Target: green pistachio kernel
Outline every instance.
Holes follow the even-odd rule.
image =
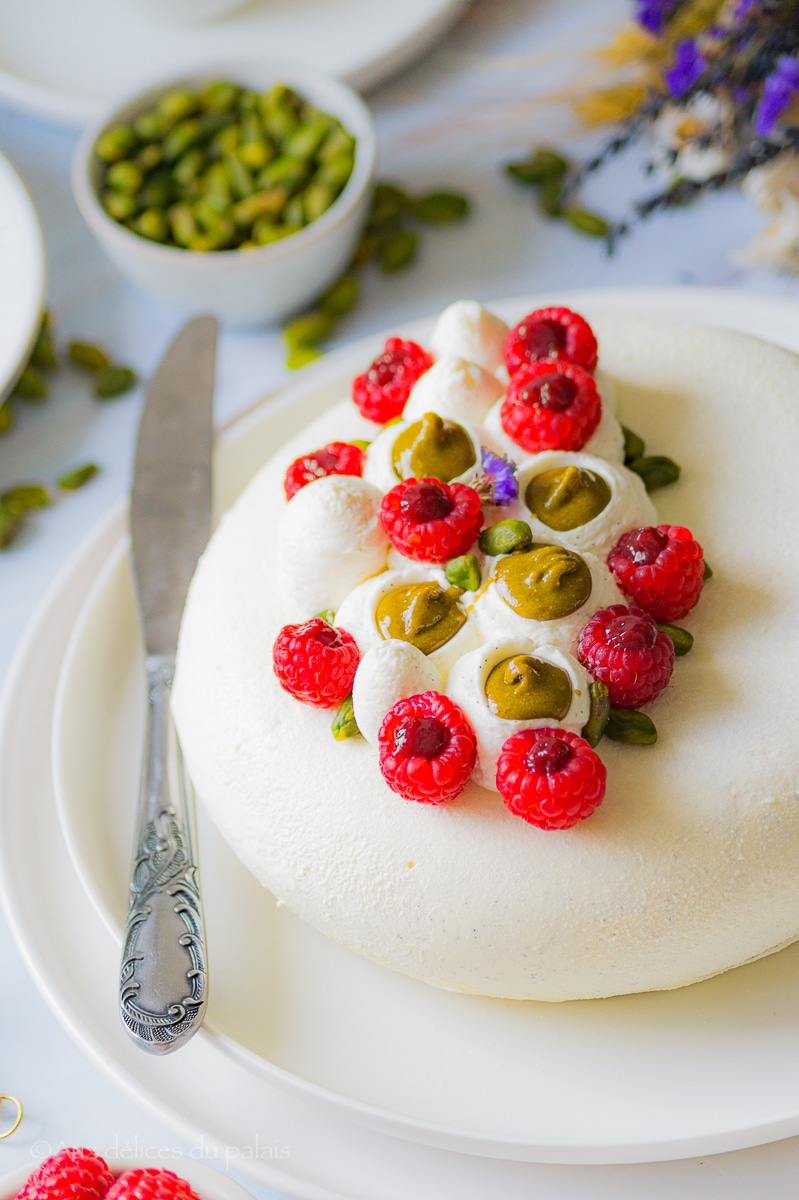
[[[9,504],[0,499],[0,550],[5,550],[13,543],[23,524],[25,514]]]
[[[153,110],[142,114],[134,121],[133,128],[136,135],[143,140],[148,141],[158,139],[163,137],[168,127],[168,123]]]
[[[470,213],[470,201],[465,195],[448,191],[433,191],[413,200],[411,210],[416,218],[425,222],[434,223],[452,223],[465,219]]]
[[[13,396],[26,401],[35,402],[43,400],[47,395],[49,390],[47,383],[37,368],[29,363],[23,370],[17,380],[13,390]]]
[[[606,684],[593,680],[589,686],[590,702],[590,709],[589,718],[582,730],[582,736],[593,749],[597,746],[605,733],[610,716],[611,710],[608,688]]]
[[[482,552],[490,556],[494,556],[527,550],[532,546],[533,540],[531,528],[526,522],[519,520],[512,520],[508,519],[488,527],[481,532],[478,545]]]
[[[114,163],[125,158],[136,144],[137,136],[133,129],[128,126],[118,126],[104,132],[98,139],[95,145],[95,153],[104,161],[108,163]]]
[[[539,204],[542,211],[549,216],[560,216],[563,210],[562,206],[563,184],[561,179],[550,179],[541,185],[539,189]]]
[[[105,400],[115,398],[132,390],[138,384],[138,378],[135,371],[130,367],[118,365],[114,365],[105,369],[98,371],[94,385],[94,393],[97,398]]]
[[[370,230],[377,230],[388,227],[393,227],[401,216],[409,210],[412,204],[411,197],[402,189],[395,184],[384,182],[378,182],[374,187],[368,223]]]
[[[474,554],[466,554],[453,559],[446,564],[445,575],[448,582],[453,586],[465,592],[476,592],[481,584],[481,573],[480,562]]]
[[[12,406],[9,401],[5,401],[0,406],[0,436],[7,434],[14,427],[15,421],[15,414]]]
[[[322,353],[316,346],[302,344],[290,347],[286,359],[286,365],[289,370],[298,370],[323,356]]]
[[[184,154],[176,163],[172,172],[174,180],[181,186],[185,188],[196,182],[204,170],[206,163],[206,157],[202,150],[195,147]]]
[[[387,273],[392,273],[403,269],[410,265],[416,256],[418,245],[418,237],[410,230],[396,229],[386,234],[379,248],[379,263],[382,270]]]
[[[640,436],[626,426],[621,426],[624,437],[624,461],[627,466],[634,460],[643,457],[645,453],[645,442]]]
[[[160,208],[150,207],[140,214],[134,221],[134,231],[146,239],[159,242],[163,242],[167,240],[169,232],[168,222],[165,214]]]
[[[261,188],[270,188],[280,184],[284,186],[292,193],[304,183],[308,175],[307,163],[301,159],[286,155],[280,155],[264,167],[257,176],[257,185]]]
[[[200,94],[200,101],[205,111],[228,113],[236,105],[240,90],[238,86],[226,81],[216,81],[207,85]]]
[[[335,621],[335,611],[332,609],[325,609],[317,613],[316,616],[327,623],[333,625]]]
[[[317,220],[330,208],[336,198],[336,193],[332,185],[322,182],[309,184],[303,195],[303,206],[305,219],[307,223]]]
[[[135,217],[139,210],[139,206],[135,197],[127,193],[108,190],[102,193],[101,199],[104,209],[112,219],[118,222],[123,222]]]
[[[351,152],[343,152],[321,164],[314,177],[316,181],[326,183],[332,186],[337,194],[344,186],[352,174],[354,160]]]
[[[319,301],[320,309],[334,317],[344,316],[353,308],[357,301],[360,289],[360,282],[356,276],[350,274],[344,276],[335,282],[322,296]]]
[[[650,717],[646,714],[636,710],[611,708],[610,715],[605,732],[606,736],[612,740],[628,744],[645,745],[653,745],[657,740],[657,730]]]
[[[276,217],[284,206],[288,196],[286,188],[282,186],[275,187],[256,192],[235,204],[232,210],[233,220],[239,225],[245,227],[252,224],[258,217]]]
[[[606,237],[611,227],[606,220],[597,214],[584,210],[573,208],[568,208],[563,211],[563,219],[577,231],[591,237]]]
[[[57,358],[52,336],[52,318],[50,312],[45,310],[43,314],[40,326],[33,347],[30,360],[31,364],[41,370],[52,371],[57,365]]]
[[[639,456],[628,464],[629,468],[641,477],[648,492],[652,491],[675,482],[679,479],[681,469],[672,459],[665,456]]]
[[[37,484],[25,484],[6,490],[0,496],[0,501],[19,513],[51,506],[53,498],[44,486]]]
[[[106,176],[106,181],[110,187],[117,190],[134,194],[141,188],[144,178],[144,172],[136,163],[126,160],[114,163],[109,169]]]
[[[198,233],[198,226],[194,215],[189,205],[185,203],[172,205],[167,213],[174,241],[181,246],[188,247]]]
[[[552,180],[561,181],[568,172],[570,167],[569,163],[561,154],[541,146],[528,159],[508,163],[505,169],[510,176],[519,182],[534,186],[540,186]]]
[[[371,446],[372,442],[367,440],[361,439],[350,439],[350,444],[354,445],[361,449],[362,451],[366,452],[370,446]]]
[[[181,157],[203,137],[204,130],[200,121],[194,117],[180,122],[168,133],[163,142],[162,147],[163,158],[167,162],[174,162]]]
[[[688,653],[692,648],[694,641],[693,635],[688,631],[680,627],[666,623],[658,623],[658,628],[670,638],[674,646],[675,656],[679,657]]]
[[[61,490],[68,491],[73,491],[78,490],[84,486],[99,473],[100,469],[98,465],[93,463],[89,463],[75,469],[63,475],[58,481],[58,486]]]
[[[198,97],[188,90],[175,90],[162,96],[156,105],[156,112],[164,121],[170,124],[181,121],[196,112],[199,106]]]
[[[137,166],[144,172],[151,170],[160,165],[163,159],[163,152],[162,147],[157,143],[153,142],[147,144],[138,152],[134,161]]]
[[[707,561],[703,559],[703,581],[707,581],[713,577],[713,571]]]
[[[75,365],[91,372],[96,372],[108,369],[111,365],[111,360],[102,348],[94,344],[78,341],[72,341],[68,344],[67,353],[70,361]]]
[[[326,339],[332,328],[332,318],[329,313],[319,310],[315,310],[297,317],[283,328],[283,338],[289,348],[294,348],[300,346],[314,346]]]
[[[351,694],[345,699],[336,713],[331,726],[333,737],[340,742],[361,735],[355,719]]]

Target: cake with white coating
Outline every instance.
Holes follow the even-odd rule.
[[[775,347],[722,331],[606,315],[586,323],[561,308],[517,315],[514,329],[472,301],[450,305],[420,345],[394,338],[345,398],[277,452],[249,485],[211,540],[192,583],[181,633],[173,707],[190,771],[210,817],[249,870],[295,913],[347,948],[436,986],[490,996],[556,1001],[683,986],[776,950],[799,937],[799,715],[791,647],[796,644],[799,558],[792,526],[799,496],[799,359]]]

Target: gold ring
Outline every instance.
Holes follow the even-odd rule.
[[[23,1117],[23,1107],[21,1101],[16,1097],[11,1095],[3,1094],[0,1097],[0,1109],[4,1101],[9,1101],[16,1106],[17,1113],[14,1121],[10,1128],[3,1132],[0,1132],[0,1140],[7,1138],[14,1134],[21,1124]]]

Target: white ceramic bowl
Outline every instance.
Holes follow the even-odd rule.
[[[120,270],[152,295],[187,314],[212,313],[232,325],[256,325],[279,319],[311,302],[345,270],[367,217],[376,158],[376,136],[370,112],[352,88],[313,69],[278,60],[253,60],[242,64],[223,63],[163,81],[123,103],[85,132],[74,154],[71,182],[78,207],[104,251]],[[106,129],[133,119],[149,108],[165,93],[178,88],[195,88],[222,77],[263,91],[276,83],[286,83],[314,105],[337,116],[357,141],[354,170],[340,196],[320,218],[283,240],[256,249],[200,253],[151,242],[126,229],[107,215],[98,198],[102,166],[92,147]]]
[[[155,1167],[172,1171],[188,1182],[201,1200],[253,1200],[251,1193],[227,1175],[202,1161],[185,1156],[175,1156],[171,1147],[152,1147],[150,1152],[140,1145],[128,1147],[122,1142],[117,1146],[107,1149],[100,1148],[96,1151],[105,1159],[114,1175],[135,1167]],[[12,1200],[39,1163],[33,1160],[29,1164],[0,1177],[0,1200]],[[52,1153],[56,1153],[62,1146],[50,1147]],[[227,1166],[220,1152],[220,1165]],[[139,1153],[133,1154],[134,1148]]]

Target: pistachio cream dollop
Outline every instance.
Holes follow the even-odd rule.
[[[497,663],[490,672],[485,684],[485,692],[489,709],[498,716],[511,720],[529,720],[545,718],[561,721],[566,717],[572,703],[572,687],[567,673],[553,664],[526,654],[515,654]]]
[[[466,622],[467,617],[459,603],[462,591],[456,587],[442,588],[435,580],[411,584],[392,590],[378,601],[375,612],[375,622],[384,639],[393,638],[409,642],[426,654],[432,653],[453,638]]]
[[[458,423],[444,419],[435,413],[426,412],[421,419],[411,424],[398,435],[392,449],[392,462],[395,473],[399,479],[433,477],[448,482],[463,474],[476,464],[476,457],[472,440],[466,430]]]
[[[525,501],[532,513],[545,525],[558,532],[565,532],[586,524],[598,516],[610,503],[611,491],[606,481],[597,473],[581,466],[569,465],[543,472],[530,480],[525,492]]]
[[[523,617],[536,620],[555,620],[573,613],[583,605],[591,594],[592,582],[590,569],[581,556],[561,546],[549,545],[535,545],[530,550],[509,555],[500,559],[493,570],[498,593],[511,609]]]

